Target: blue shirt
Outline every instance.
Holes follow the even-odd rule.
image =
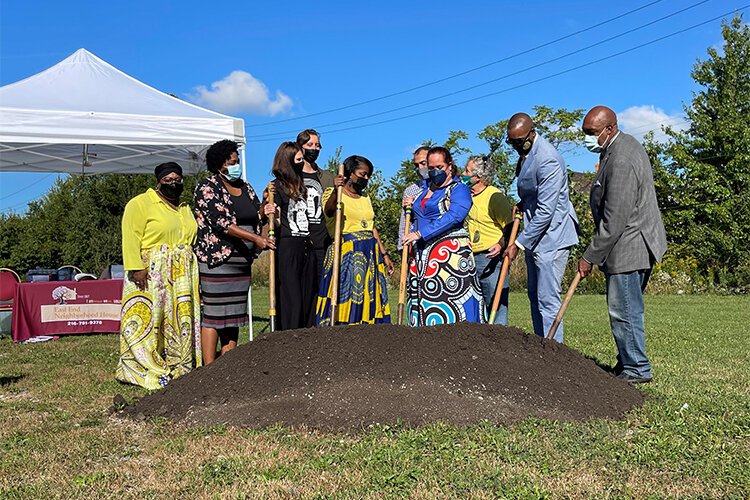
[[[428,192],[428,187],[424,188],[413,204],[412,211],[416,221],[416,226],[424,241],[429,240],[441,235],[463,227],[464,220],[467,216],[472,205],[472,201],[470,189],[459,181],[458,177],[454,177],[452,183],[442,188],[437,189],[425,203],[424,210],[422,206],[422,200]],[[449,198],[450,203],[447,212],[441,214],[439,204],[446,195],[447,188],[453,186]]]

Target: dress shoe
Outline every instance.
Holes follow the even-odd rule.
[[[648,383],[652,382],[652,377],[644,377],[633,375],[628,374],[623,372],[616,376],[616,378],[620,379],[632,384],[641,384]]]

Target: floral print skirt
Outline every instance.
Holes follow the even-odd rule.
[[[189,245],[161,246],[143,252],[142,257],[148,269],[149,277],[147,288],[142,291],[126,277],[124,282],[120,336],[120,357],[116,371],[116,379],[152,390],[166,386],[168,382],[202,365],[200,327],[200,309],[198,267],[196,257]]]

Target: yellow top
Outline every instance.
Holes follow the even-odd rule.
[[[122,221],[122,236],[123,262],[125,270],[141,270],[146,268],[141,256],[141,252],[163,244],[172,245],[184,244],[191,245],[195,239],[197,231],[197,225],[191,210],[187,204],[181,204],[177,210],[161,199],[154,189],[149,188],[146,192],[132,198],[127,204],[124,211]]]
[[[512,209],[513,205],[510,199],[497,188],[493,186],[487,186],[483,191],[476,195],[472,195],[473,203],[467,218],[467,227],[472,245],[472,249],[474,253],[486,251],[493,245],[499,242],[503,235],[503,228],[512,221]]]
[[[343,194],[343,206],[342,233],[353,233],[363,231],[372,231],[374,226],[374,213],[370,199],[366,196],[361,196],[358,198],[351,198],[344,189]],[[326,224],[330,234],[334,236],[335,230],[335,212],[333,217],[326,217]],[[333,192],[334,188],[327,188],[324,192],[322,201],[324,207]]]

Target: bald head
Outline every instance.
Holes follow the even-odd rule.
[[[603,106],[595,106],[585,115],[582,127],[584,134],[596,137],[596,142],[586,146],[593,152],[600,152],[609,145],[618,132],[616,114],[610,108]]]
[[[518,135],[522,137],[526,135],[533,127],[533,122],[531,118],[528,114],[524,113],[515,113],[510,119],[508,123],[508,129],[509,137],[511,136],[510,132],[514,132],[513,136]]]
[[[584,133],[588,130],[601,132],[601,130],[607,127],[614,127],[615,130],[617,126],[617,117],[613,110],[604,106],[595,106],[588,112],[584,118],[583,125]]]
[[[516,113],[509,119],[507,130],[507,138],[506,142],[521,155],[527,154],[531,147],[536,137],[534,130],[534,125],[530,116],[524,113]]]

